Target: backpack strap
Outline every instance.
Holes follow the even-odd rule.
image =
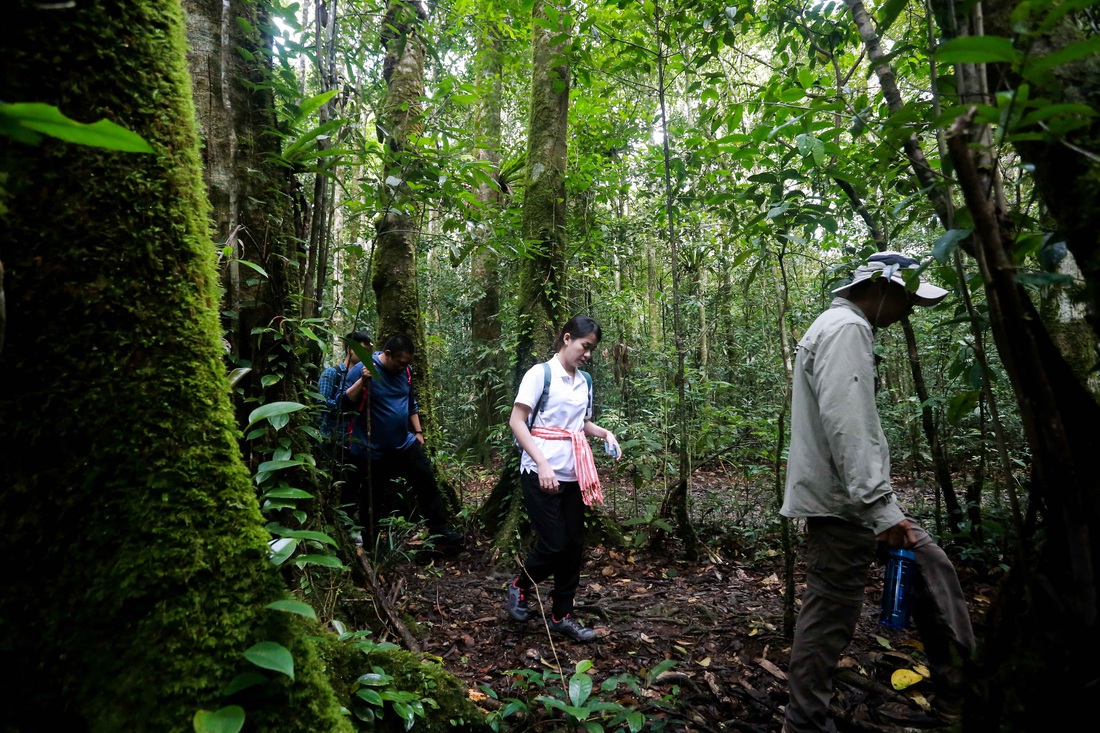
[[[577,369],[584,377],[587,383],[588,391],[588,403],[587,414],[594,417],[593,412],[593,384],[591,375],[586,371]]]
[[[534,408],[528,417],[527,424],[529,430],[532,426],[536,416],[543,408],[545,404],[550,390],[551,376],[551,371],[549,362],[543,362],[541,366],[543,367],[544,377],[543,388],[539,398]]]

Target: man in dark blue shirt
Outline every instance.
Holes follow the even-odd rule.
[[[445,542],[453,544],[462,541],[462,535],[454,529],[438,488],[433,471],[423,448],[424,439],[410,365],[416,348],[407,336],[398,335],[387,339],[382,350],[374,353],[372,370],[362,363],[354,365],[348,373],[344,402],[345,407],[356,410],[352,423],[349,451],[356,470],[355,481],[360,511],[359,521],[374,535],[378,520],[396,511],[399,490],[393,483],[395,479],[402,479],[413,494],[432,534],[441,536]]]
[[[346,423],[339,419],[343,395],[349,384],[346,379],[351,368],[361,361],[352,347],[353,341],[370,350],[373,339],[364,331],[355,331],[345,336],[344,341],[346,348],[343,363],[330,366],[323,371],[319,379],[318,391],[324,400],[324,407],[319,428],[321,434],[328,441],[347,442],[341,439],[346,432]]]

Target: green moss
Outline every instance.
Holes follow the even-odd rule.
[[[9,148],[2,164],[10,175],[11,212],[0,231],[0,256],[8,272],[9,318],[6,347],[0,358],[0,380],[19,389],[5,390],[0,405],[7,457],[0,468],[3,490],[0,523],[10,544],[8,559],[14,569],[0,604],[0,652],[35,663],[9,687],[8,723],[22,730],[62,726],[96,731],[189,730],[194,712],[228,704],[219,692],[237,673],[251,668],[241,654],[257,641],[276,640],[295,654],[296,681],[277,676],[252,692],[246,710],[251,730],[342,730],[347,726],[295,618],[262,607],[286,591],[267,560],[262,519],[238,450],[220,349],[213,251],[207,227],[178,3],[163,0],[87,2],[65,11],[43,11],[27,0],[16,13],[0,97],[53,103],[78,120],[112,119],[146,137],[156,154],[128,155],[53,142]]]
[[[403,650],[375,651],[365,653],[352,644],[336,641],[330,638],[319,643],[320,653],[329,666],[337,695],[349,708],[354,704],[353,695],[356,680],[362,675],[371,672],[378,666],[394,679],[391,687],[432,700],[424,702],[426,717],[417,722],[415,730],[433,733],[489,730],[485,720],[485,713],[470,700],[464,683],[435,663]],[[404,733],[404,727],[390,709],[373,726],[354,718],[360,729]]]

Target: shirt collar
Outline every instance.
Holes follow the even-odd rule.
[[[549,361],[552,377],[561,378],[570,378],[560,361],[556,353]]]
[[[870,322],[866,315],[859,307],[844,297],[837,296],[833,300],[830,307],[833,308],[845,308],[853,312],[870,325]]]

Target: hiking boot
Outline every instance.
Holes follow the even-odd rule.
[[[562,620],[556,620],[552,615],[549,625],[549,629],[569,638],[581,643],[592,641],[596,636],[595,631],[580,624],[572,614],[567,614]]]
[[[525,592],[517,586],[516,581],[508,585],[507,609],[510,616],[517,621],[526,621],[529,617],[529,610]]]

